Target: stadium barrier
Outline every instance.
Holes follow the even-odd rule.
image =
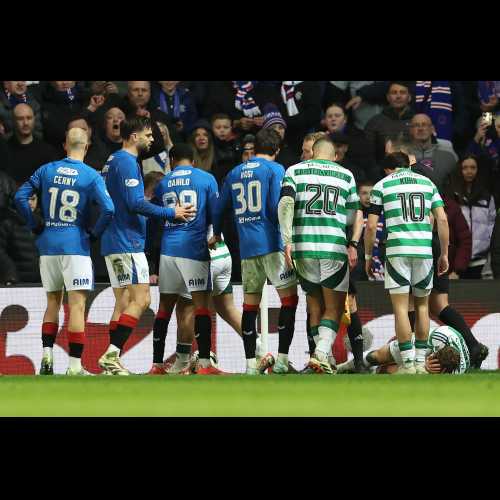
[[[46,296],[41,286],[0,288],[0,373],[8,374],[31,375],[38,372],[42,353],[40,334],[43,316],[46,305]],[[461,313],[477,338],[489,347],[490,353],[483,365],[483,369],[497,369],[500,340],[500,281],[451,281],[450,303]],[[107,326],[111,316],[114,304],[112,289],[106,285],[98,285],[87,301],[87,313],[86,344],[83,360],[86,367],[93,373],[100,373],[96,362],[108,345],[108,335]],[[394,334],[394,320],[389,299],[382,283],[359,282],[357,286],[359,311],[363,325],[374,336],[369,349],[375,348],[387,342]],[[134,373],[148,372],[152,362],[152,327],[159,300],[158,287],[152,287],[152,302],[127,343],[122,357],[124,364]],[[245,364],[243,345],[238,335],[219,318],[214,319],[213,349],[217,354],[220,368],[226,371],[239,373],[244,372]],[[306,319],[305,298],[301,292],[296,318],[296,331],[290,351],[290,359],[295,367],[302,368],[307,361]],[[59,317],[60,328],[54,349],[55,373],[64,373],[68,364],[67,325],[67,308],[66,303]],[[278,345],[277,324],[280,302],[275,290],[269,285],[268,292],[268,350],[276,354]],[[176,320],[173,314],[166,343],[166,358],[175,352],[176,338]],[[235,304],[240,308],[243,301],[242,286],[234,285]],[[431,321],[431,326],[437,326],[435,322]]]

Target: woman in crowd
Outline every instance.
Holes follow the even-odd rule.
[[[194,165],[202,170],[210,172],[213,170],[215,159],[215,152],[212,134],[207,123],[206,125],[199,123],[192,132],[188,142],[193,147],[194,153]]]
[[[459,273],[461,279],[481,279],[483,268],[487,260],[496,214],[495,202],[487,183],[484,169],[480,168],[480,164],[477,157],[473,155],[467,155],[458,163],[457,168],[452,176],[447,195],[459,204],[472,234],[472,252],[470,261],[466,270]]]

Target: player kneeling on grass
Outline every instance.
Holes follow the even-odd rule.
[[[425,368],[426,372],[434,374],[445,373],[453,373],[460,374],[464,373],[470,369],[470,354],[464,339],[458,331],[449,326],[443,325],[433,330],[429,335],[428,344],[425,350]],[[398,367],[404,366],[403,360],[397,339],[392,341],[378,349],[367,353],[364,357],[364,363],[367,368],[374,367],[380,367],[389,368],[389,370],[385,370],[379,373],[387,373],[391,372],[389,367],[394,364]],[[348,373],[353,371],[354,367],[353,361],[351,360],[338,366],[338,373]]]
[[[53,347],[58,328],[58,318],[65,287],[68,292],[69,312],[68,335],[70,360],[66,375],[90,375],[82,366],[81,361],[85,338],[85,315],[86,292],[93,289],[94,281],[89,239],[99,237],[111,220],[114,213],[114,206],[101,177],[94,169],[83,163],[88,146],[87,133],[79,128],[72,128],[67,132],[65,146],[68,155],[66,159],[41,166],[18,191],[15,199],[17,208],[26,220],[34,233],[38,235],[36,242],[40,255],[40,270],[43,287],[47,294],[47,308],[44,315],[42,327],[43,354],[40,375],[53,375]],[[94,228],[90,231],[85,227],[91,204],[94,200],[101,206],[101,214]],[[28,201],[36,190],[41,201],[43,221],[37,221],[34,217]]]
[[[355,267],[357,260],[357,240],[348,245],[346,238],[347,210],[355,210],[353,233],[358,239],[362,229],[362,214],[353,174],[348,170],[335,163],[336,154],[333,143],[328,138],[321,138],[313,144],[313,159],[289,168],[283,182],[278,210],[279,220],[285,246],[285,255],[288,265],[293,266],[292,256],[295,261],[296,268],[302,287],[307,294],[311,331],[315,346],[315,350],[310,359],[308,366],[313,372],[332,374],[333,370],[328,360],[339,326],[345,303],[349,284],[349,269]]]
[[[223,186],[214,224],[214,237],[209,244],[213,248],[216,242],[221,241],[221,223],[223,213],[227,207],[231,206],[239,236],[244,298],[242,321],[243,340],[247,365],[246,374],[251,375],[261,374],[272,365],[274,373],[285,373],[289,371],[288,355],[295,328],[295,317],[298,301],[295,272],[292,267],[286,264],[278,221],[277,210],[282,180],[285,174],[283,166],[275,162],[280,146],[281,138],[277,132],[271,129],[264,129],[256,134],[255,150],[256,154],[247,161],[234,168],[227,176]],[[279,341],[277,361],[270,353],[260,358],[258,350],[256,320],[263,289],[268,279],[272,282],[280,298],[281,306],[278,322]]]
[[[385,171],[388,175],[374,186],[371,195],[368,222],[365,232],[365,261],[367,276],[373,277],[372,253],[380,212],[384,211],[387,233],[385,281],[385,288],[389,290],[395,317],[395,330],[404,364],[398,369],[398,374],[412,374],[425,373],[425,352],[430,324],[428,305],[428,298],[433,286],[433,268],[431,211],[436,220],[441,249],[441,254],[438,261],[438,276],[448,271],[448,253],[449,231],[447,218],[443,208],[443,202],[434,183],[427,178],[410,170],[409,157],[403,153],[393,153],[385,157]],[[408,306],[410,287],[414,297],[415,311],[415,347],[411,341],[411,327],[408,315]]]
[[[166,208],[189,204],[196,208],[196,214],[183,223],[167,222],[164,227],[161,248],[159,279],[160,303],[154,326],[154,335],[161,339],[165,339],[169,321],[175,304],[185,308],[181,315],[189,322],[189,298],[191,298],[195,309],[194,333],[199,349],[199,365],[198,374],[209,375],[222,373],[210,362],[211,330],[211,319],[208,307],[211,288],[210,267],[210,258],[207,239],[207,229],[213,220],[218,191],[216,180],[212,175],[193,166],[193,150],[188,144],[178,144],[169,151],[170,159],[173,170],[160,181],[155,191],[155,199],[160,200]],[[191,349],[191,340],[178,343],[177,358],[182,361],[188,360]]]

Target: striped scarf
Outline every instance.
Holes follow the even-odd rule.
[[[295,100],[295,86],[303,82],[301,81],[283,81],[281,88],[281,93],[283,101],[286,105],[289,117],[296,116],[299,112]]]
[[[173,117],[177,122],[181,117],[181,108],[179,92],[177,88],[173,96]],[[168,105],[166,93],[162,90],[160,90],[160,94],[159,98],[160,104],[160,109],[169,116],[170,113],[169,107]]]
[[[235,106],[239,111],[243,112],[244,116],[251,118],[255,116],[260,116],[261,112],[254,99],[249,93],[253,90],[253,81],[233,81],[233,86],[236,90],[235,102]]]
[[[27,103],[27,98],[26,94],[22,94],[21,96],[15,95],[17,94],[12,94],[7,90],[5,90],[6,97],[9,102],[12,109],[18,104],[23,103]]]
[[[435,128],[437,138],[451,141],[453,133],[452,115],[453,111],[451,93],[451,89],[448,81],[416,81],[415,91],[416,113],[425,113],[430,117]]]

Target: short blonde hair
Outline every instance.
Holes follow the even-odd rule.
[[[327,135],[327,133],[322,131],[320,131],[316,132],[308,133],[304,138],[304,142],[312,141],[315,142],[321,138],[326,137]]]

